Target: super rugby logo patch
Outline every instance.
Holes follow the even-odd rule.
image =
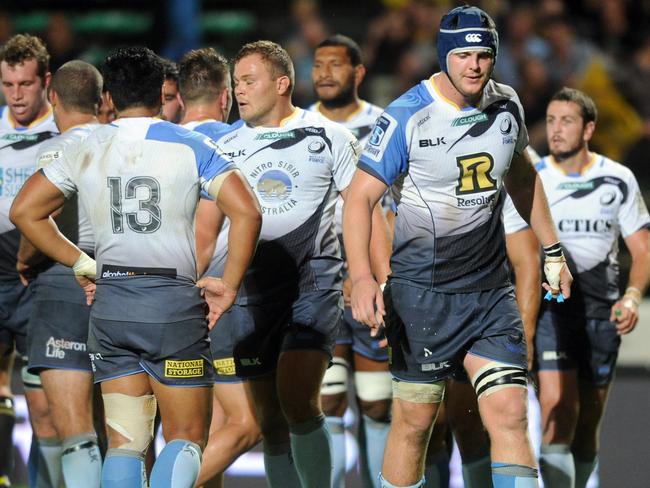
[[[397,122],[393,117],[386,113],[383,113],[377,120],[367,143],[364,149],[366,155],[375,161],[379,162],[397,126]]]

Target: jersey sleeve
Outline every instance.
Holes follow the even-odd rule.
[[[390,187],[399,175],[407,171],[408,167],[408,149],[405,134],[405,127],[407,120],[400,120],[397,110],[392,110],[390,106],[376,121],[368,141],[360,158],[358,167],[377,178]]]
[[[349,185],[355,172],[361,151],[359,142],[349,130],[338,126],[333,140],[332,153],[333,158],[332,169],[332,174],[337,190],[342,191]]]
[[[515,146],[515,152],[519,154],[523,154],[529,144],[529,138],[525,121],[525,116],[523,107],[520,101],[515,94],[514,100],[519,110],[520,118],[519,129]]]
[[[627,181],[628,193],[619,208],[618,217],[621,230],[621,234],[624,238],[643,228],[650,228],[650,216],[647,208],[641,193],[636,179],[631,171],[627,170],[628,176]]]
[[[56,156],[43,152],[37,161],[39,169],[45,177],[61,191],[66,198],[68,198],[77,192],[77,187],[74,179],[74,175],[70,164],[64,152],[60,150],[56,150]]]
[[[524,220],[519,214],[516,209],[514,203],[509,195],[506,192],[503,210],[503,222],[506,235],[515,233],[528,228],[528,224]]]
[[[206,137],[203,141],[205,151],[196,152],[198,173],[200,180],[202,194],[207,196],[210,185],[214,179],[225,172],[235,170],[236,166],[210,138]]]

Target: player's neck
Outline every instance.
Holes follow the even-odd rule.
[[[184,115],[181,124],[183,125],[192,122],[207,120],[214,120],[224,122],[224,117],[220,108],[216,104],[212,105],[205,105],[200,104],[196,105],[186,105]]]
[[[348,120],[350,116],[359,110],[362,102],[359,98],[355,97],[351,102],[343,106],[337,107],[328,107],[323,102],[319,102],[317,106],[319,113],[331,120],[338,122],[343,122]]]
[[[117,118],[125,118],[148,117],[156,117],[160,116],[160,107],[154,107],[134,106],[117,112]]]
[[[440,72],[433,76],[432,84],[433,82],[437,90],[448,101],[455,105],[460,109],[471,107],[477,107],[480,102],[482,96],[482,92],[473,98],[469,98],[462,94],[454,85],[447,74],[443,72]]]
[[[23,129],[28,128],[37,121],[45,117],[51,110],[51,105],[46,100],[42,105],[40,109],[35,116],[28,121],[20,122],[15,118],[11,112],[9,113],[11,120],[15,127]]]
[[[72,113],[62,114],[57,114],[56,121],[57,126],[60,132],[63,133],[69,130],[74,127],[94,123],[98,123],[97,116],[90,114],[76,113]]]
[[[262,118],[251,123],[255,127],[280,127],[295,113],[296,109],[289,99],[289,101],[277,105]]]
[[[569,174],[578,174],[582,173],[583,169],[589,165],[592,161],[593,157],[592,153],[589,151],[587,146],[585,146],[575,154],[571,156],[564,158],[553,156],[555,163],[559,165],[564,173]]]

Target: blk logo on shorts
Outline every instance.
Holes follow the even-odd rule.
[[[254,358],[244,358],[240,359],[240,363],[244,366],[261,366],[261,362],[258,356]]]

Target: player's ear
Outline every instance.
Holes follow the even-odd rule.
[[[362,82],[364,78],[366,73],[366,69],[365,66],[360,64],[360,65],[355,66],[354,71],[355,86],[359,86]]]
[[[54,90],[50,88],[50,89],[47,90],[47,96],[49,101],[53,108],[54,107],[58,104],[58,96],[55,90]]]
[[[592,137],[595,130],[596,125],[594,121],[589,121],[585,126],[583,130],[583,139],[585,142],[589,142]]]
[[[43,79],[43,87],[47,89],[49,87],[52,77],[52,76],[51,72],[48,71],[45,75]]]
[[[279,76],[276,81],[277,90],[279,95],[284,96],[290,94],[291,86],[291,79],[287,76]]]

